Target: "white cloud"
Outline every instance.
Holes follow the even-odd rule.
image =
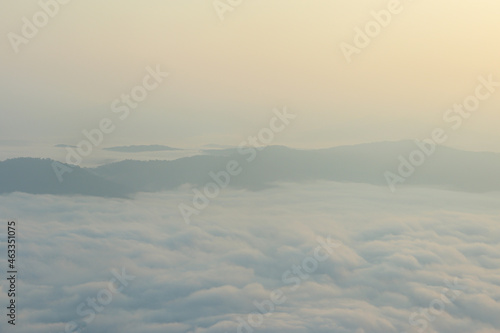
[[[440,297],[447,286],[443,280],[453,281],[456,276],[463,293],[428,324],[425,332],[496,332],[500,330],[500,241],[498,194],[483,195],[418,189],[402,190],[394,196],[383,188],[350,184],[325,183],[299,186],[286,185],[260,192],[225,191],[189,226],[184,224],[176,205],[190,196],[188,191],[139,195],[135,200],[128,200],[74,197],[36,196],[17,193],[1,197],[0,210],[5,218],[17,218],[19,226],[20,313],[18,331],[44,333],[63,332],[65,323],[84,319],[76,313],[77,306],[102,289],[113,276],[110,269],[123,267],[136,277],[89,325],[85,331],[94,333],[177,332],[236,332],[238,320],[257,310],[252,302],[268,300],[272,290],[282,289],[287,298],[264,322],[256,332],[418,332],[408,321],[412,313],[428,309],[432,301]],[[283,273],[313,253],[317,236],[330,236],[343,244],[295,290],[281,280]],[[1,304],[6,302],[6,282],[2,281]],[[7,330],[7,324],[2,320],[0,330]],[[1,247],[5,246],[3,233]]]

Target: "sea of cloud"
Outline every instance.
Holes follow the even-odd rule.
[[[6,267],[6,220],[15,219],[18,225],[18,316],[15,331],[21,333],[60,333],[75,323],[83,333],[163,333],[288,332],[383,333],[418,332],[441,333],[500,332],[500,194],[473,194],[423,189],[403,189],[394,194],[383,188],[364,185],[331,183],[284,185],[262,191],[225,190],[189,225],[185,224],[177,208],[179,203],[191,201],[190,189],[169,192],[140,194],[132,200],[28,195],[20,193],[0,196],[0,212],[5,226],[0,228],[1,267]],[[284,282],[283,275],[293,267],[312,257],[319,240],[329,237],[338,245],[326,260],[318,263],[307,276]],[[3,309],[0,332],[9,332],[6,316],[8,282],[2,277],[0,299]],[[255,304],[269,304],[271,291],[282,291],[281,303],[261,317]],[[109,281],[123,269],[134,278],[127,281],[120,292],[109,286]],[[88,301],[99,297],[106,300],[106,305],[89,306]]]

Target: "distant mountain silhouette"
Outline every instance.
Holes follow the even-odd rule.
[[[352,182],[388,186],[384,174],[387,170],[396,174],[399,164],[398,155],[406,157],[417,148],[413,141],[400,141],[355,145],[316,150],[300,150],[279,146],[270,146],[258,152],[254,161],[248,163],[249,154],[241,155],[236,148],[217,150],[206,150],[207,155],[182,158],[172,161],[123,161],[95,168],[94,173],[116,182],[141,191],[157,191],[175,188],[186,183],[201,186],[213,181],[208,172],[222,172],[229,160],[236,160],[243,170],[240,174],[231,178],[230,186],[258,190],[272,185],[277,182],[300,182],[316,180],[326,180],[342,182]],[[401,186],[408,185],[477,192],[500,190],[500,154],[461,151],[439,145],[436,150]]]
[[[103,196],[118,196],[125,197],[134,192],[150,192],[174,189],[184,184],[203,186],[210,182],[214,182],[211,172],[217,174],[226,169],[228,162],[237,161],[242,170],[240,174],[231,177],[230,186],[255,190],[259,190],[281,182],[301,182],[321,180],[362,183],[387,186],[384,174],[387,170],[398,175],[399,156],[407,157],[418,148],[413,141],[401,141],[366,144],[315,150],[301,150],[278,146],[271,146],[256,151],[255,160],[247,161],[252,156],[249,148],[241,155],[236,148],[205,151],[206,155],[187,157],[171,161],[143,161],[127,160],[90,169],[72,167],[74,172],[63,174],[64,181],[59,183],[51,165],[52,161],[28,158],[8,160],[0,163],[0,194],[17,191],[32,193],[65,194],[79,194]],[[416,186],[475,192],[500,191],[500,154],[494,153],[470,152],[439,146],[433,154],[400,186]]]
[[[36,194],[72,195],[77,194],[84,195],[108,197],[126,197],[133,192],[124,185],[117,184],[105,179],[77,166],[71,166],[72,172],[66,174],[60,183],[52,167],[52,160],[47,159],[29,158],[17,158],[0,162],[0,193],[22,192]]]
[[[62,148],[77,148],[77,146],[64,144],[58,144],[53,147]]]
[[[205,147],[208,149],[220,149],[235,148],[235,146],[226,145],[214,144],[206,144],[202,146]]]
[[[108,151],[125,152],[132,153],[143,152],[167,151],[181,150],[182,149],[173,148],[168,146],[160,145],[133,145],[131,146],[120,146],[105,148],[103,149]]]

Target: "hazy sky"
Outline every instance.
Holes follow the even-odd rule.
[[[442,119],[445,111],[475,91],[478,75],[492,75],[500,81],[498,37],[500,33],[499,2],[481,0],[401,1],[401,13],[393,15],[391,23],[348,63],[339,48],[342,42],[353,43],[356,26],[362,28],[372,19],[370,12],[387,8],[389,1],[341,0],[320,1],[284,0],[245,0],[220,20],[211,0],[73,1],[61,7],[58,13],[25,45],[19,45],[19,53],[15,53],[7,35],[10,31],[20,35],[24,17],[31,19],[40,9],[38,1],[4,1],[0,13],[2,23],[0,47],[0,97],[1,103],[0,140],[25,140],[38,142],[75,144],[83,138],[81,130],[95,128],[102,117],[117,118],[110,110],[111,102],[142,82],[147,67],[159,65],[171,75],[106,138],[106,145],[161,143],[184,148],[210,143],[236,145],[268,124],[273,108],[286,106],[298,116],[296,121],[276,138],[275,143],[298,147],[327,147],[341,144],[428,137],[433,128],[447,126]],[[450,138],[448,145],[471,150],[500,151],[500,90],[483,104]]]

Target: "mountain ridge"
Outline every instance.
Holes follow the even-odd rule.
[[[53,161],[49,159],[19,158],[0,162],[0,193],[9,193],[17,191],[38,194],[55,194],[66,195],[77,194],[110,197],[127,197],[138,192],[154,192],[175,189],[185,184],[200,187],[214,181],[213,174],[219,174],[225,170],[229,162],[234,161],[241,169],[241,174],[231,177],[229,186],[253,190],[261,190],[281,182],[328,181],[362,183],[380,186],[388,186],[387,179],[383,176],[389,172],[397,176],[401,161],[418,148],[415,142],[406,140],[394,142],[379,142],[311,150],[290,148],[285,146],[251,147],[233,148],[209,151],[204,154],[167,161],[163,160],[140,161],[131,159],[112,163],[93,168],[82,168],[62,163],[74,171],[63,175],[63,182],[59,183],[52,167]],[[434,153],[426,157],[425,163],[415,167],[414,173],[397,186],[416,186],[472,192],[500,191],[500,154],[489,152],[471,152],[437,145]]]

